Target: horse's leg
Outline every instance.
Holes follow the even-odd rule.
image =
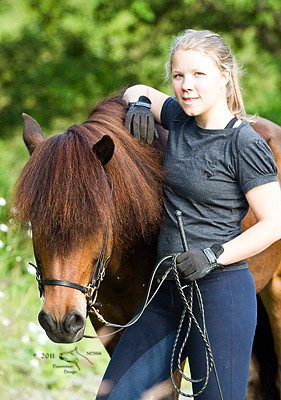
[[[277,386],[279,387],[279,391],[281,394],[281,330],[280,326],[281,322],[281,265],[281,241],[276,242],[263,252],[247,260],[255,281],[256,289],[257,293],[259,293],[269,318],[271,329],[273,336],[275,351],[278,361],[279,368],[278,366]],[[248,229],[255,221],[251,209],[243,222],[244,230]],[[266,366],[262,363],[260,363],[260,375],[263,376],[267,375],[268,371]],[[261,341],[258,345],[262,348],[256,348],[257,354],[261,352],[265,344],[265,341]],[[263,385],[263,392],[270,389],[268,387]],[[274,398],[269,395],[263,398],[272,400]],[[278,400],[281,400],[281,395],[279,395]],[[272,384],[271,387],[276,385]],[[271,365],[269,369],[273,367]]]
[[[260,367],[259,362],[255,354],[253,352],[252,354],[250,366],[248,384],[246,398],[245,400],[262,400],[261,393],[260,372]]]
[[[177,387],[180,388],[181,386],[182,377],[179,371],[177,371],[179,370],[175,371],[174,375],[174,379]],[[173,387],[174,393],[174,397],[170,398],[176,400],[178,399],[178,394],[174,388]],[[186,361],[185,361],[181,364],[181,368],[183,372],[184,370],[184,366],[185,368]]]
[[[260,296],[267,312],[271,327],[274,343],[275,352],[277,357],[278,369],[276,380],[276,385],[278,389],[279,393],[279,399],[281,399],[281,263],[273,275],[271,280],[264,289],[260,292]]]
[[[273,337],[272,334],[268,316],[260,298],[258,296],[258,313],[257,326],[255,334],[248,384],[248,387],[246,400],[254,399],[261,400],[279,400],[279,396],[275,384],[275,379],[277,372],[277,361],[274,349]]]
[[[179,395],[172,383],[170,377],[169,379],[159,384],[157,384],[148,390],[142,395],[141,400],[178,400]],[[181,380],[182,379],[181,375],[177,369],[174,374],[174,379],[176,384],[178,388],[180,388]],[[185,362],[183,362],[181,366],[182,370],[184,369]]]
[[[177,400],[179,396],[178,392],[177,392],[172,383],[170,377],[167,382],[167,388],[168,388],[166,397],[161,398],[161,400]],[[177,387],[178,388],[180,389],[181,385],[182,377],[178,369],[174,374],[174,380]],[[182,372],[184,370],[185,362],[185,360],[181,365]]]

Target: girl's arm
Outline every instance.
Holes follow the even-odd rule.
[[[250,190],[246,195],[247,200],[257,220],[257,223],[234,239],[228,242],[223,244],[224,251],[222,255],[218,258],[218,262],[227,265],[253,256],[263,251],[273,243],[281,238],[281,192],[279,182],[271,182],[256,187]]]

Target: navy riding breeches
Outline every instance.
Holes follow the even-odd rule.
[[[133,325],[126,329],[111,359],[98,392],[97,400],[143,400],[149,398],[148,394],[152,388],[169,378],[170,374],[170,363],[173,345],[183,308],[183,302],[180,296],[174,280],[164,281],[160,289],[139,320]],[[224,400],[245,400],[253,339],[256,325],[256,298],[254,280],[248,268],[241,270],[220,272],[211,274],[197,281],[202,295],[205,313],[206,326]],[[192,379],[198,379],[206,376],[206,360],[204,343],[196,327],[193,323],[183,351],[182,360],[188,357]],[[200,400],[220,400],[218,384],[212,369],[207,386],[203,393],[196,397]],[[186,318],[179,339],[179,344],[183,343],[184,338],[188,328],[188,322]],[[193,313],[200,322],[200,312],[196,298],[194,298]],[[193,393],[198,392],[202,386],[202,382],[193,384]],[[189,289],[184,289],[186,294]],[[187,283],[182,281],[183,286]]]

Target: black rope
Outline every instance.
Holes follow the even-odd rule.
[[[170,366],[170,374],[173,385],[177,392],[186,397],[195,397],[200,395],[205,389],[208,383],[210,374],[213,367],[221,400],[223,400],[223,397],[217,372],[205,323],[205,315],[203,301],[199,287],[196,281],[189,282],[189,299],[187,300],[182,288],[176,265],[176,259],[178,255],[174,255],[172,262],[172,267],[174,274],[175,280],[179,293],[184,305],[173,348]],[[192,379],[185,376],[181,368],[181,360],[182,352],[188,339],[191,327],[193,321],[203,340],[205,348],[206,369],[206,373],[205,377],[198,379]],[[173,373],[174,357],[179,337],[186,314],[187,311],[189,320],[187,332],[179,352],[177,367],[183,379],[193,383],[199,383],[204,381],[202,388],[196,393],[192,395],[192,396],[181,391],[177,386],[174,380]],[[176,217],[183,248],[185,252],[189,250],[185,234],[182,218],[182,212],[176,209],[174,213]],[[192,310],[193,306],[193,293],[195,291],[201,316],[202,326],[202,330],[194,315]]]
[[[123,325],[111,323],[103,319],[104,324],[108,327],[120,328],[110,333],[102,336],[94,336],[84,335],[85,338],[100,338],[110,336],[115,334],[126,328],[131,326],[140,319],[145,310],[157,293],[170,272],[173,270],[171,266],[164,274],[158,286],[152,296],[150,297],[152,285],[155,277],[155,275],[158,269],[165,260],[171,259],[174,257],[171,255],[164,257],[158,262],[153,271],[150,279],[148,285],[144,299],[139,313],[134,316],[128,323]]]
[[[188,300],[184,292],[179,277],[176,265],[176,259],[178,255],[176,253],[172,260],[172,269],[174,273],[175,280],[179,293],[184,305],[183,310],[178,327],[172,351],[170,366],[170,374],[171,380],[176,391],[183,396],[192,398],[200,395],[206,389],[212,369],[214,368],[214,370],[220,395],[220,399],[223,400],[223,397],[216,369],[214,360],[208,336],[205,321],[205,317],[203,301],[200,290],[196,281],[190,282],[187,286],[189,290],[188,293]],[[197,379],[193,379],[186,376],[183,372],[181,367],[182,359],[182,353],[187,342],[191,330],[192,322],[194,323],[204,343],[205,351],[206,369],[206,373],[204,377]],[[183,379],[193,384],[203,382],[202,388],[198,392],[191,395],[180,390],[175,382],[173,372],[178,369]],[[174,366],[175,362],[174,361],[180,334],[186,317],[188,318],[188,327],[182,344],[179,350],[176,368]],[[193,304],[194,292],[195,292],[200,312],[202,327],[202,329],[193,312]]]

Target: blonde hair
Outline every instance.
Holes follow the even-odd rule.
[[[230,70],[230,78],[227,84],[226,88],[227,104],[230,111],[239,119],[247,120],[245,109],[239,84],[239,69],[235,58],[232,54],[230,49],[224,41],[219,35],[208,30],[196,30],[188,29],[180,35],[176,37],[171,46],[169,59],[166,64],[166,76],[170,78],[172,67],[172,63],[174,55],[178,50],[197,50],[212,58],[221,71]]]

